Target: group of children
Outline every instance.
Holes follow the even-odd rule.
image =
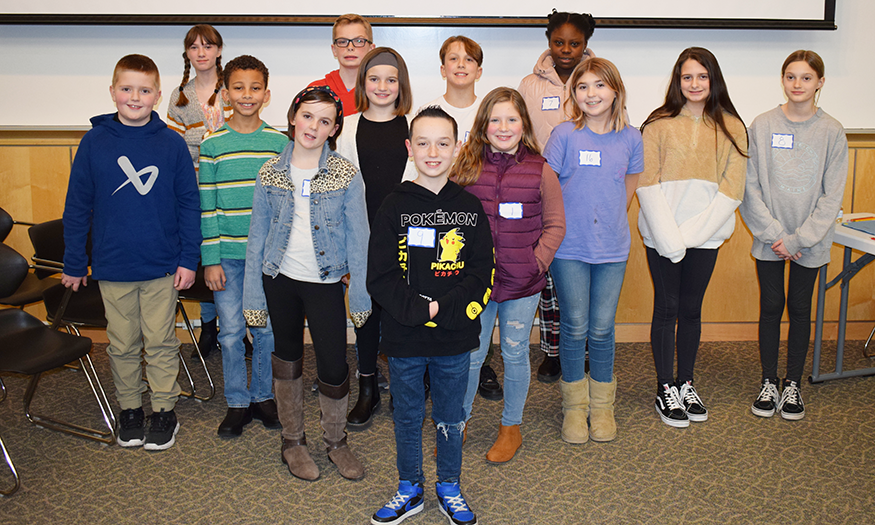
[[[263,123],[259,111],[270,99],[267,67],[247,54],[222,65],[222,37],[209,25],[194,26],[185,38],[185,75],[172,97],[166,126],[152,109],[161,95],[158,68],[144,55],[128,55],[117,63],[110,92],[118,113],[95,117],[73,162],[64,216],[66,250],[63,283],[78,290],[88,272],[85,245],[90,232],[93,245],[91,267],[106,306],[110,361],[120,407],[117,441],[121,446],[160,450],[172,447],[179,424],[175,417],[179,342],[173,331],[176,295],[194,283],[199,260],[217,312],[228,410],[218,436],[237,437],[254,418],[282,431],[281,458],[294,476],[308,481],[320,478],[304,434],[302,365],[305,317],[315,350],[323,445],[343,478],[362,479],[366,470],[347,443],[346,429],[366,429],[380,405],[377,352],[388,356],[400,486],[390,501],[373,515],[372,524],[395,524],[423,510],[422,425],[429,391],[436,432],[438,507],[454,525],[478,523],[460,490],[462,449],[497,317],[506,388],[498,436],[485,458],[493,464],[510,461],[522,444],[521,424],[530,381],[529,336],[539,304],[545,357],[537,375],[562,382],[562,439],[570,443],[615,439],[614,323],[632,239],[626,213],[636,192],[641,206],[638,222],[655,290],[651,339],[657,375],[656,409],[663,422],[677,428],[709,417],[693,383],[703,297],[721,244],[731,235],[738,206],[752,233],[761,293],[760,338],[763,380],[752,410],[755,415],[801,419],[805,412],[799,387],[809,339],[811,294],[817,269],[826,263],[847,169],[847,145],[842,126],[815,105],[824,80],[823,61],[812,51],[793,52],[781,68],[787,103],[756,118],[748,133],[731,101],[716,58],[704,48],[688,48],[677,59],[664,103],[637,130],[628,123],[625,86],[616,67],[587,48],[595,23],[590,15],[553,12],[547,28],[548,48],[518,90],[502,87],[478,98],[473,85],[482,73],[483,50],[466,36],[450,37],[439,50],[447,93],[412,116],[412,94],[405,61],[394,49],[374,46],[370,24],[358,15],[343,15],[334,26],[332,50],[341,67],[303,90],[290,103],[287,135]],[[777,358],[785,262],[791,261],[787,301],[791,320],[786,380],[778,393]],[[356,328],[359,400],[349,411],[350,373],[346,361],[346,289],[349,313]],[[153,408],[147,425],[143,405],[142,354]],[[252,335],[251,379],[247,382],[246,328]],[[216,313],[202,314],[216,331]]]

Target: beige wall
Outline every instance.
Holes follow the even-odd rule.
[[[37,222],[61,218],[70,166],[82,132],[2,131],[0,138],[0,206],[17,220]],[[751,236],[740,217],[736,214],[737,226],[733,236],[720,250],[716,268],[705,299],[703,320],[706,324],[704,337],[723,339],[751,339],[756,337],[756,322],[758,315],[758,290],[753,259],[749,255]],[[644,248],[637,231],[638,202],[634,199],[629,215],[633,235],[632,248],[618,311],[618,340],[648,340],[653,291],[644,253]],[[844,213],[875,211],[875,135],[850,135],[849,174],[844,200]],[[875,265],[860,273],[852,283],[849,304],[849,321],[875,321]],[[33,253],[24,227],[16,227],[6,242],[29,258]],[[837,288],[827,294],[826,320],[837,320],[839,292]],[[830,279],[840,270],[843,251],[834,245],[829,273]],[[861,323],[856,332],[864,330],[868,333],[869,323]],[[40,307],[32,307],[33,313],[40,315]],[[833,334],[828,326],[826,336]]]

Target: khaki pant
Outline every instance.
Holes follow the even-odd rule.
[[[173,275],[147,281],[129,282],[99,281],[108,324],[107,333],[109,344],[107,351],[110,361],[117,398],[122,410],[142,407],[142,395],[147,389],[142,372],[143,353],[146,361],[146,375],[151,392],[152,411],[169,411],[174,408],[180,392],[177,378],[179,371],[179,350],[180,342],[175,333],[175,316],[178,293],[173,286]]]

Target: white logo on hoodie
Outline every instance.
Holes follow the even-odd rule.
[[[159,171],[156,165],[148,166],[138,171],[134,167],[130,161],[125,155],[118,158],[117,162],[124,172],[128,179],[117,188],[113,193],[113,195],[129,183],[133,184],[136,190],[140,195],[144,196],[148,194],[152,188],[157,178]],[[151,174],[148,178],[144,185],[140,177],[145,174]]]

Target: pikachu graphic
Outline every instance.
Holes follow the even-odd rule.
[[[460,251],[465,245],[463,236],[458,233],[458,228],[454,228],[447,232],[440,241],[441,249],[439,258],[439,262],[455,262],[458,260]]]

